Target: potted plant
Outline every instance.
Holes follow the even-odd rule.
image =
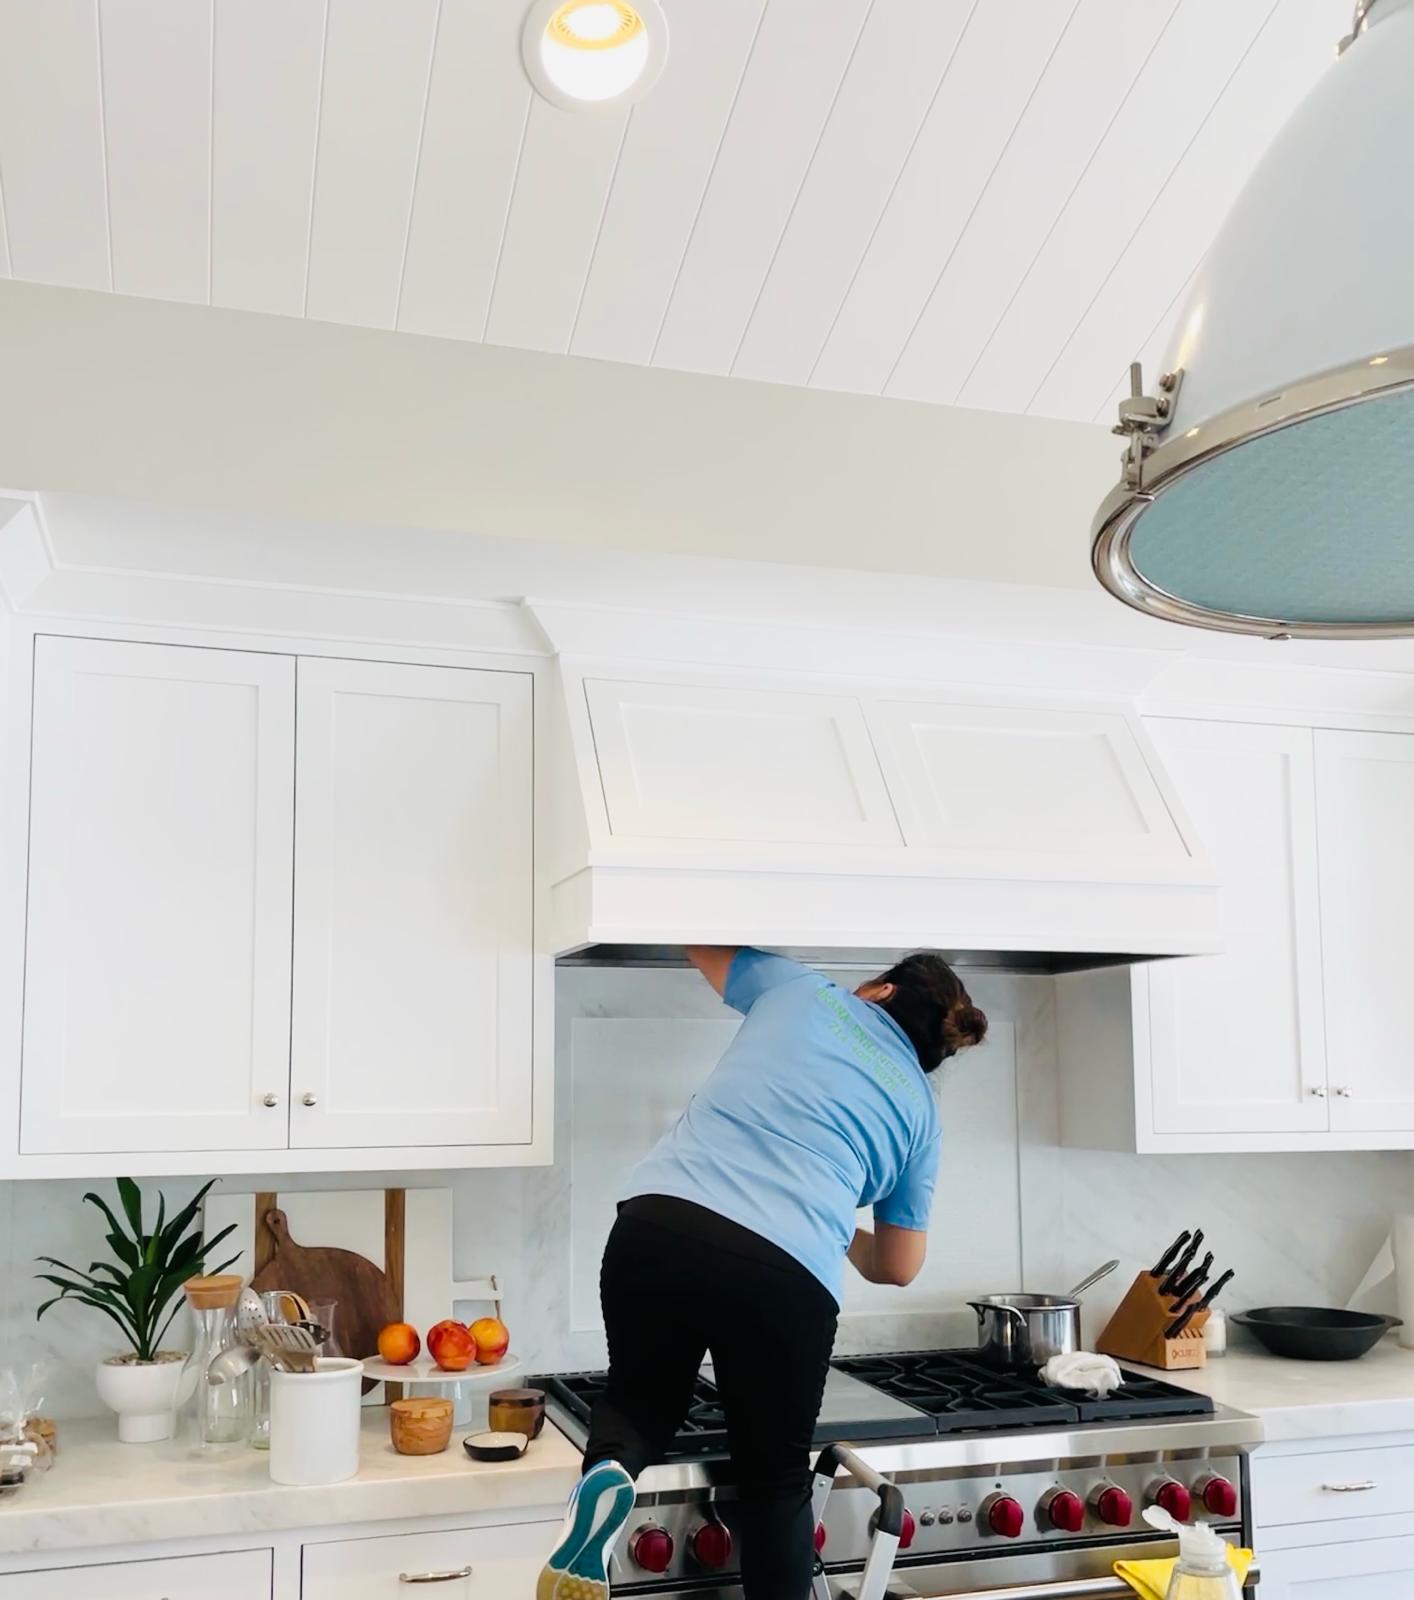
[[[233,1230],[234,1224],[204,1242],[197,1213],[213,1182],[209,1182],[169,1222],[162,1193],[153,1231],[144,1231],[142,1192],[130,1178],[118,1178],[117,1189],[126,1228],[103,1199],[91,1192],[82,1197],[101,1211],[110,1228],[106,1238],[115,1260],[92,1263],[86,1273],[48,1256],[38,1259],[57,1270],[36,1275],[61,1291],[38,1308],[37,1319],[63,1300],[74,1299],[106,1315],[119,1327],[131,1349],[103,1360],[96,1370],[99,1397],[118,1414],[119,1439],[125,1442],[147,1442],[171,1438],[188,1352],[162,1349],[162,1341],[182,1304],[181,1289],[188,1279],[202,1272],[207,1255]],[[211,1271],[219,1272],[239,1258],[234,1257]]]

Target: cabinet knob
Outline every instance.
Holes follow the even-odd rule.
[[[313,1093],[307,1092],[301,1096],[301,1105],[311,1108],[317,1105],[317,1096]]]
[[[1344,1098],[1352,1098],[1352,1089],[1348,1086],[1340,1086],[1336,1088],[1336,1096]]]
[[[262,1097],[261,1104],[267,1108],[275,1108],[279,1103],[279,1097],[273,1093],[267,1093]]]
[[[1327,1094],[1327,1090],[1325,1086],[1318,1085],[1310,1087],[1309,1092],[1310,1096],[1317,1098],[1326,1098]]]

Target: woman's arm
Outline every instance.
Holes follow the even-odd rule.
[[[684,951],[689,960],[706,979],[719,996],[724,995],[725,987],[732,963],[740,947],[694,946],[684,946]]]
[[[876,1221],[874,1233],[858,1228],[848,1251],[849,1260],[866,1280],[880,1285],[906,1286],[916,1278],[926,1259],[927,1233],[923,1231],[903,1228]]]

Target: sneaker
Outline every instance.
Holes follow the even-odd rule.
[[[608,1570],[613,1549],[633,1510],[636,1494],[633,1479],[618,1462],[602,1461],[583,1475],[571,1498],[560,1541],[540,1574],[535,1600],[609,1600]]]

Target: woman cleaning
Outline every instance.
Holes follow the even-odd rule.
[[[907,1285],[922,1268],[940,1145],[939,1117],[927,1077],[941,1062],[984,1037],[987,1024],[951,967],[936,953],[914,953],[852,993],[797,962],[749,948],[687,947],[688,958],[744,1021],[730,1047],[677,1123],[632,1174],[604,1255],[600,1287],[611,1362],[607,1387],[592,1419],[582,1478],[571,1500],[562,1539],[541,1575],[536,1600],[605,1600],[610,1556],[634,1507],[636,1476],[659,1460],[685,1416],[699,1368],[709,1353],[724,1410],[738,1499],[742,1580],[746,1600],[806,1600],[814,1571],[810,1449],[832,1352],[846,1259],[871,1283]],[[856,1211],[873,1207],[874,1231],[855,1229]]]

